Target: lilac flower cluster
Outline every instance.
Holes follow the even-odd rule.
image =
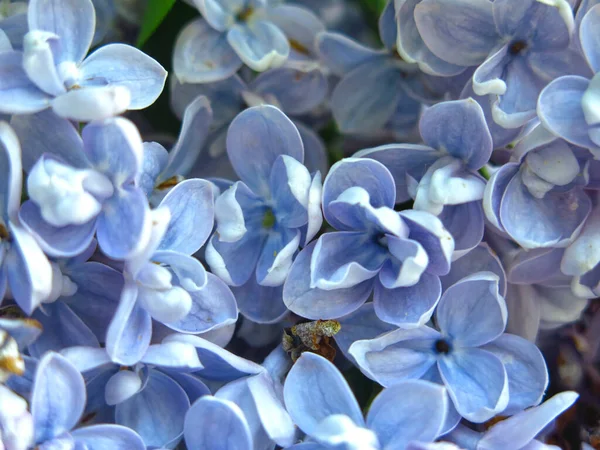
[[[119,0],[0,0],[0,450],[128,450],[161,449],[218,450],[523,450],[556,449],[550,438],[558,416],[575,404],[579,393],[550,387],[549,365],[538,344],[576,321],[600,294],[600,35],[600,2],[593,0],[389,0],[378,20],[379,41],[372,36],[352,0],[185,0],[200,13],[190,23],[182,24],[174,45],[167,93],[173,113],[181,119],[180,136],[170,141],[152,135],[140,114],[163,94],[168,73],[159,62],[130,44],[111,42]],[[364,400],[347,374],[354,371],[370,390]]]

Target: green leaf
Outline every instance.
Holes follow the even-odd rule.
[[[138,48],[141,48],[157,29],[169,12],[175,3],[176,0],[148,0],[142,23],[136,44]]]

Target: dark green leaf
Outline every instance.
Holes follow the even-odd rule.
[[[148,0],[142,23],[136,45],[140,49],[155,31],[165,18],[175,3],[176,0]]]

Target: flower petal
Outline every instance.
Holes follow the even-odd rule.
[[[184,434],[187,448],[191,450],[201,450],[218,447],[223,450],[243,450],[252,448],[252,440],[249,427],[243,413],[237,405],[230,401],[210,396],[206,396],[197,400],[191,407],[185,417]]]
[[[101,47],[86,58],[80,68],[83,86],[94,85],[100,80],[110,86],[123,86],[129,90],[131,97],[130,109],[143,109],[153,104],[163,90],[167,75],[166,71],[157,61],[134,47],[124,44],[110,44]]]
[[[90,86],[80,89],[72,90],[56,98],[51,102],[52,110],[59,116],[73,120],[87,122],[96,120],[100,120],[112,117],[122,113],[128,109],[131,101],[131,97],[127,88],[120,86],[107,85],[105,86]]]
[[[206,241],[213,229],[214,219],[214,196],[212,183],[201,179],[189,179],[177,184],[165,197],[159,205],[168,207],[171,214],[169,226],[158,248],[160,250],[166,250],[175,251],[187,255],[191,255],[198,251]]]
[[[31,408],[35,429],[35,441],[39,443],[50,440],[65,432],[69,431],[75,426],[83,412],[86,400],[85,384],[83,378],[76,368],[59,354],[51,352],[46,354],[38,364],[35,377],[31,399]]]
[[[63,62],[69,62],[78,63],[82,61],[91,45],[95,27],[95,11],[91,0],[33,0],[29,2],[28,17],[29,30],[41,30],[55,33],[60,39],[60,49],[57,56],[56,64]]]
[[[468,168],[475,170],[479,169],[488,162],[492,151],[492,141],[482,109],[477,102],[471,99],[438,103],[425,111],[419,123],[420,132],[425,144],[436,149],[444,150],[454,157],[463,161]]]
[[[472,422],[479,423],[486,421],[505,409],[509,401],[508,378],[501,360],[490,352],[475,347],[454,352],[450,355],[442,358],[438,363],[439,370],[456,409],[463,417]]]
[[[239,114],[230,125],[227,136],[227,150],[231,163],[241,180],[245,182],[254,193],[266,197],[269,193],[268,180],[274,163],[280,155],[287,155],[301,162],[303,161],[304,150],[300,136],[294,124],[278,109],[269,105],[263,105],[250,108]],[[250,153],[252,158],[247,158]]]
[[[430,50],[437,56],[449,63],[464,66],[471,66],[478,65],[482,62],[499,40],[495,25],[493,20],[492,3],[487,0],[461,0],[457,1],[437,0],[425,0],[416,6],[414,13],[416,24],[422,38]]]
[[[310,435],[314,433],[322,420],[333,414],[343,414],[349,417],[359,426],[364,422],[359,406],[351,390],[346,381],[334,365],[324,358],[316,354],[306,352],[301,355],[288,374],[284,386],[284,397],[286,407],[292,418],[302,431]]]
[[[272,23],[264,20],[254,20],[244,25],[236,24],[227,32],[227,41],[243,62],[252,69],[261,72],[271,68],[279,67],[285,62],[289,55],[290,49],[290,45],[286,37],[280,29]]]
[[[119,425],[123,425],[137,432],[143,440],[145,445],[159,447],[166,446],[171,443],[177,443],[183,434],[185,412],[189,409],[189,400],[183,389],[174,381],[166,375],[156,370],[150,370],[147,383],[141,391],[126,401],[117,405],[115,412],[115,420]],[[161,421],[151,420],[157,417],[162,417]]]
[[[433,441],[440,433],[446,417],[447,403],[447,396],[444,388],[437,384],[420,380],[407,380],[383,390],[373,401],[370,406],[367,418],[367,426],[376,433],[380,444],[384,449],[395,450],[404,449],[410,441],[421,441],[426,442]],[[400,403],[404,406],[399,410],[396,406]]]
[[[178,35],[173,54],[173,69],[179,83],[209,83],[226,79],[236,73],[243,63],[227,41],[227,34],[213,30],[204,19],[196,19],[184,27]]]
[[[427,273],[423,273],[415,285],[390,289],[383,286],[379,283],[375,283],[374,298],[374,304],[376,313],[379,318],[387,323],[391,323],[403,328],[409,328],[422,326],[429,321],[441,295],[441,285],[438,276]]]
[[[109,448],[113,450],[143,450],[146,448],[142,439],[138,434],[126,427],[110,424],[104,425],[96,425],[88,426],[74,430],[71,434],[77,443],[81,443],[86,446],[88,450],[101,450]]]
[[[499,284],[498,276],[490,272],[479,272],[464,278],[448,288],[440,300],[436,313],[436,322],[443,334],[448,335],[456,341],[457,345],[472,347],[479,346],[492,341],[502,334],[506,326],[507,316],[507,309],[505,301],[498,292]]]
[[[316,244],[314,241],[303,249],[296,258],[284,285],[283,294],[283,301],[290,310],[303,317],[315,320],[336,318],[352,312],[365,302],[372,291],[373,287],[372,281],[368,280],[350,288],[330,290],[323,290],[311,287],[310,265]]]

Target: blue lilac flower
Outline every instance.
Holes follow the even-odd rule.
[[[28,173],[27,186],[30,199],[22,205],[19,215],[26,228],[36,236],[45,251],[54,256],[61,257],[75,256],[88,248],[95,234],[100,248],[110,258],[125,259],[139,250],[149,238],[148,200],[137,184],[141,172],[143,152],[142,142],[137,128],[127,119],[115,118],[92,122],[83,128],[81,137],[71,122],[56,115],[49,110],[35,115],[14,117],[13,123],[23,142],[25,169]],[[39,136],[54,136],[41,142]]]
[[[437,216],[455,239],[455,258],[464,254],[479,244],[483,236],[484,224],[484,215],[481,203],[486,181],[476,172],[487,163],[492,152],[492,139],[486,123],[482,108],[471,98],[464,100],[437,103],[425,111],[419,123],[420,133],[425,145],[403,144],[392,144],[358,152],[354,156],[374,159],[384,164],[394,177],[396,188],[396,202],[401,203],[413,199],[415,209],[429,212]]]
[[[23,226],[19,219],[18,215],[21,198],[22,175],[21,150],[17,136],[11,127],[6,122],[0,122],[0,171],[3,175],[0,184],[0,303],[4,300],[8,288],[15,301],[26,314],[31,314],[36,307],[49,295],[52,288],[52,270],[49,262],[42,250],[34,238]]]
[[[302,7],[290,5],[271,5],[265,0],[194,0],[194,4],[204,16],[189,23],[180,33],[176,42],[173,57],[174,71],[180,82],[204,83],[222,80],[234,74],[244,63],[254,70],[262,72],[270,68],[278,67],[285,63],[294,48],[299,46],[311,48],[311,43],[307,44],[305,37],[310,37],[315,29],[322,30],[323,26],[314,14]]]
[[[509,236],[525,249],[552,247],[565,247],[576,238],[591,210],[591,201],[584,188],[587,182],[584,169],[589,158],[581,158],[579,152],[561,139],[557,139],[539,125],[528,137],[522,140],[512,153],[511,161],[499,168],[491,177],[485,189],[483,205],[487,219],[495,228]],[[529,220],[522,220],[524,214]]]
[[[213,195],[211,182],[197,179],[190,179],[177,184],[164,198],[152,215],[151,237],[148,244],[138,254],[126,261],[124,269],[125,282],[118,307],[107,330],[106,345],[109,354],[115,362],[130,365],[138,361],[148,347],[152,333],[152,319],[178,332],[199,333],[227,325],[237,319],[237,309],[234,297],[228,287],[215,275],[207,273],[200,261],[191,256],[201,248],[213,229]]]
[[[271,106],[257,106],[244,111],[232,122],[227,135],[227,151],[232,165],[241,180],[235,183],[221,194],[215,204],[217,228],[206,249],[206,259],[212,270],[229,285],[240,286],[254,276],[258,284],[275,287],[283,284],[299,245],[305,245],[315,235],[322,223],[320,207],[320,172],[311,177],[307,168],[303,165],[304,151],[300,136],[295,126],[279,109]]]
[[[441,433],[446,415],[447,402],[444,388],[429,382],[417,380],[405,381],[383,391],[372,401],[365,419],[345,379],[332,363],[320,356],[312,353],[304,353],[294,365],[287,376],[284,387],[285,404],[294,421],[307,436],[307,442],[315,442],[311,449],[339,448],[368,450],[391,449],[404,450],[411,441],[431,442]],[[304,448],[301,444],[292,448]]]
[[[34,443],[42,448],[65,448],[106,446],[116,450],[144,450],[145,447],[139,435],[130,429],[119,425],[105,424],[95,425],[74,429],[84,410],[86,399],[85,383],[82,376],[68,360],[56,353],[51,352],[45,355],[40,361],[37,367],[30,402],[34,426]]]
[[[441,298],[434,317],[437,330],[427,325],[411,330],[398,329],[372,339],[357,341],[351,345],[349,351],[363,372],[384,386],[391,386],[402,380],[422,378],[442,383],[446,386],[456,412],[449,411],[449,418],[455,417],[455,421],[446,425],[446,430],[451,429],[460,418],[456,413],[472,422],[484,422],[499,413],[511,414],[540,402],[548,382],[546,365],[540,351],[530,342],[520,337],[504,333],[507,316],[506,302],[499,292],[499,277],[491,272],[478,272],[460,280],[447,288]]]
[[[507,128],[514,128],[522,125],[534,117],[538,94],[548,82],[557,77],[574,71],[583,73],[587,71],[577,50],[569,48],[574,24],[573,13],[567,0],[540,1],[528,0],[517,4],[510,0],[504,0],[491,2],[486,0],[424,0],[415,5],[415,1],[405,2],[407,12],[412,9],[415,18],[404,19],[412,24],[406,28],[409,34],[403,41],[404,46],[422,48],[421,39],[430,52],[424,52],[423,58],[427,61],[430,53],[448,63],[463,67],[478,66],[473,77],[473,90],[479,95],[493,95],[497,98],[492,109],[494,121]],[[421,56],[415,53],[416,60]]]
[[[597,156],[600,149],[600,137],[597,126],[600,121],[598,93],[600,89],[600,47],[597,41],[597,30],[600,25],[600,6],[596,5],[587,12],[581,21],[579,29],[579,41],[586,60],[594,75],[581,76],[580,74],[568,75],[558,78],[548,85],[540,94],[537,106],[537,113],[543,125],[555,134],[574,144],[587,148]]]
[[[102,47],[86,58],[94,34],[95,14],[91,0],[30,0],[28,10],[29,32],[24,36],[23,51],[0,52],[0,69],[4,73],[10,73],[14,83],[1,87],[0,92],[0,111],[11,114],[21,114],[34,113],[51,107],[58,115],[80,121],[91,121],[116,115],[128,109],[142,109],[152,104],[161,93],[166,79],[166,71],[156,61],[133,47],[123,44],[112,44]]]
[[[27,11],[28,5],[26,1],[17,1],[9,0],[3,2],[0,6],[0,30],[5,34],[6,38],[11,45],[11,47],[18,48],[22,46],[24,36],[28,30]]]
[[[375,309],[381,320],[401,326],[414,327],[428,322],[441,294],[439,276],[448,273],[455,241],[438,218],[429,212],[412,210],[397,212],[393,209],[396,202],[396,187],[393,177],[386,167],[376,160],[364,158],[346,158],[332,167],[325,181],[323,189],[323,210],[326,221],[338,231],[326,233],[303,250],[296,259],[284,286],[283,298],[290,311],[310,319],[330,319],[340,317],[353,311],[362,305],[373,291]]]

